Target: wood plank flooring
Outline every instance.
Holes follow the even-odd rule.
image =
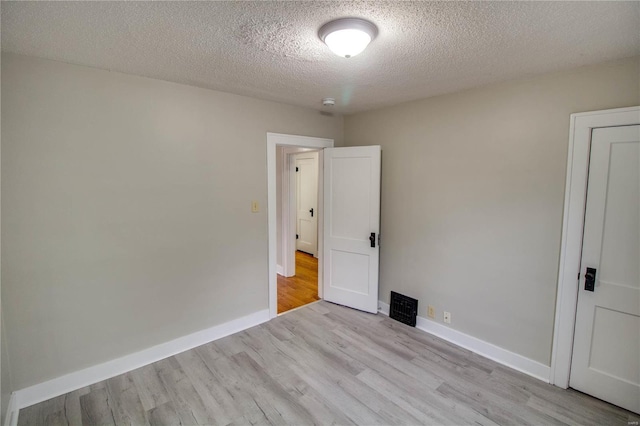
[[[282,313],[318,300],[318,259],[307,253],[296,251],[295,259],[296,261],[296,276],[287,278],[278,274],[277,280],[278,292],[278,313]]]
[[[640,417],[621,409],[573,390],[563,390],[534,379],[384,316],[367,314],[325,302],[318,302],[278,317],[269,322],[119,376],[21,410],[19,414],[19,425],[92,425],[293,424],[360,424],[513,425],[631,425]]]

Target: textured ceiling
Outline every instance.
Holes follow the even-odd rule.
[[[460,90],[484,84],[616,59],[640,54],[640,2],[285,2],[1,2],[2,50],[187,84],[319,109],[323,97],[336,97],[335,112],[350,113]],[[317,29],[328,20],[346,16],[361,17],[373,21],[379,28],[379,35],[361,55],[348,59],[335,56],[317,37]]]

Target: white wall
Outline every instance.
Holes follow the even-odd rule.
[[[5,340],[6,334],[4,330],[4,322],[2,308],[1,293],[0,295],[0,422],[4,422],[5,417],[7,410],[10,397],[12,390],[10,378],[9,362],[6,342]],[[1,57],[0,59],[0,78],[1,76]],[[0,266],[0,283],[1,281],[1,264]],[[0,134],[1,132],[1,121],[0,123]]]
[[[315,111],[177,84],[16,55],[4,55],[2,62],[2,297],[14,389],[18,389],[155,345],[268,307],[267,238],[266,132],[274,132],[342,139],[342,117],[326,117]],[[251,200],[260,201],[261,212],[251,213]]]
[[[9,352],[14,390],[131,353],[267,307],[266,131],[332,138],[342,145],[342,118],[324,116],[315,111],[187,86],[21,56],[2,55],[2,300],[5,331],[1,350]],[[569,113],[640,104],[638,58],[481,88],[346,117],[344,132],[349,145],[379,144],[383,146],[381,293],[384,301],[392,289],[420,299],[420,315],[425,317],[427,304],[453,312],[452,327],[543,363],[549,363],[558,259]],[[250,214],[250,200],[259,200],[262,212]],[[2,387],[5,394],[6,357],[2,356]]]
[[[452,328],[548,365],[550,359],[558,268],[570,113],[640,105],[640,58],[627,60],[474,89],[345,117],[345,145],[382,145],[381,298],[387,302],[391,289],[419,299],[419,316],[427,317],[427,305],[436,306],[438,321],[442,322],[442,310],[452,312]]]

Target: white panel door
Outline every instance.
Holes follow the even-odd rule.
[[[296,241],[296,249],[313,255],[317,257],[317,224],[318,210],[317,206],[318,196],[318,174],[317,170],[318,158],[317,151],[295,155],[296,179],[296,233],[298,237]]]
[[[594,129],[592,136],[579,291],[570,380],[571,387],[635,412],[640,413],[640,159],[640,126],[629,126]],[[593,292],[588,289],[591,276],[594,282]]]
[[[380,146],[365,146],[363,147],[329,148],[324,149],[324,247],[323,251],[324,271],[324,300],[372,313],[377,313],[378,295],[379,249],[378,240],[380,217]]]

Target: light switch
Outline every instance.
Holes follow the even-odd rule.
[[[259,212],[259,202],[254,200],[251,204],[251,210],[254,214],[255,213]]]

